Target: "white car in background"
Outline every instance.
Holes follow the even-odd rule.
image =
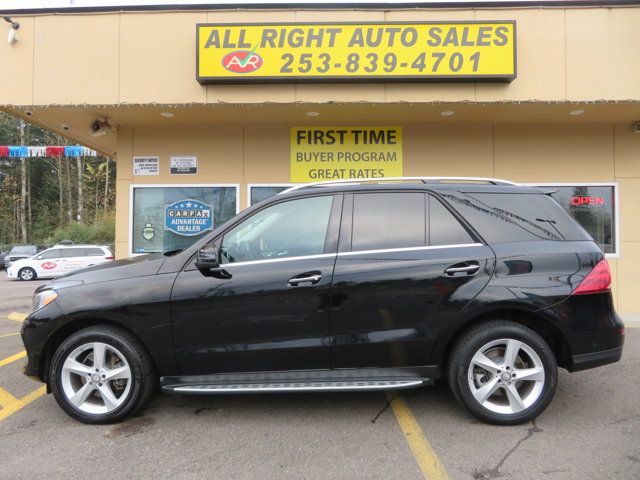
[[[37,278],[52,278],[84,268],[114,260],[114,256],[109,247],[93,245],[57,245],[28,258],[13,262],[7,270],[7,279],[33,280]]]

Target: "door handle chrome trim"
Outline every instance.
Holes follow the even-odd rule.
[[[470,266],[458,267],[451,267],[446,269],[445,272],[446,273],[450,274],[463,272],[472,273],[476,272],[480,267],[478,266],[480,265],[468,265]]]
[[[322,279],[321,275],[310,275],[312,276],[305,277],[293,278],[289,279],[287,283],[288,283],[289,286],[298,286],[298,284],[305,282],[309,282],[313,284],[317,283]]]

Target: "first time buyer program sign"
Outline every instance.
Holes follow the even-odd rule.
[[[348,179],[399,177],[403,174],[402,141],[402,127],[292,127],[291,132],[291,182],[307,182]]]
[[[197,58],[196,77],[201,84],[224,83],[263,83],[373,81],[486,81],[509,82],[516,78],[516,21],[483,21],[479,22],[345,23],[290,23],[235,25],[231,24],[197,24]]]

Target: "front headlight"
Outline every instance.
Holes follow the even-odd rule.
[[[33,299],[33,308],[32,313],[44,307],[55,300],[58,296],[57,292],[53,290],[45,290],[35,295]]]

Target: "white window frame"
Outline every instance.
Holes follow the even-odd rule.
[[[128,219],[129,223],[128,234],[128,253],[129,257],[133,257],[142,255],[146,255],[149,253],[135,253],[132,251],[133,241],[133,212],[134,192],[136,188],[219,188],[235,188],[236,192],[235,212],[236,216],[240,210],[240,184],[235,183],[215,184],[203,184],[199,183],[195,184],[146,184],[130,184],[129,189],[129,212]]]
[[[615,239],[615,253],[605,253],[605,258],[611,258],[615,259],[620,258],[620,246],[621,242],[620,233],[620,217],[619,194],[619,189],[618,182],[546,182],[542,183],[522,183],[525,185],[536,187],[568,187],[575,186],[579,187],[583,186],[604,187],[613,187],[614,191],[614,217]]]
[[[251,192],[254,187],[285,187],[289,188],[293,186],[299,185],[299,183],[290,183],[285,182],[281,183],[251,183],[247,184],[247,208],[252,207],[251,200]]]

